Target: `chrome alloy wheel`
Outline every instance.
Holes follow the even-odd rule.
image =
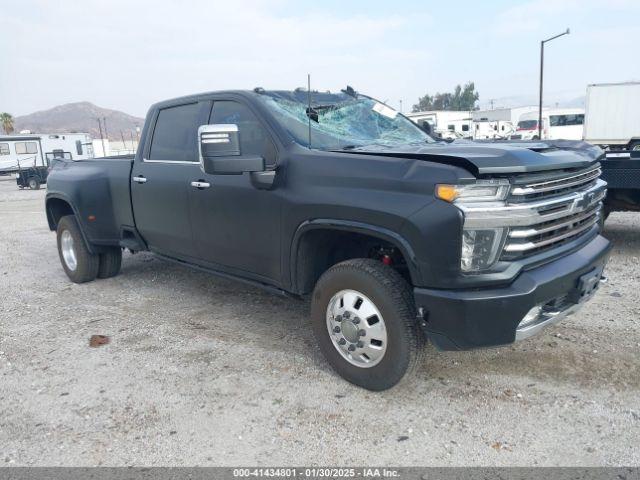
[[[64,230],[61,235],[60,239],[62,255],[66,265],[71,271],[75,271],[77,267],[77,261],[73,238],[69,230]]]
[[[369,368],[378,364],[385,355],[387,343],[387,332],[383,317],[373,302],[366,295],[354,290],[343,290],[336,293],[329,302],[326,314],[326,324],[333,345],[345,360],[358,367]]]

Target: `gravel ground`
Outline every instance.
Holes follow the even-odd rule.
[[[640,302],[640,214],[612,214],[604,233],[616,245],[607,272],[609,281],[583,311],[528,341],[500,349],[443,353],[429,347],[423,364],[413,380],[387,392],[373,393],[351,386],[331,371],[314,345],[304,303],[280,298],[247,286],[160,261],[148,253],[125,255],[120,276],[83,285],[71,284],[59,264],[54,234],[48,231],[43,208],[44,191],[19,191],[12,180],[3,178],[0,189],[0,465],[348,465],[581,465],[640,465]],[[90,349],[89,338],[95,334],[109,335],[110,344]]]

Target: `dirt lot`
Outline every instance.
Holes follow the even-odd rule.
[[[67,279],[58,261],[54,235],[48,231],[43,208],[44,191],[18,191],[12,180],[3,177],[0,188],[0,465],[459,465],[640,465],[640,228],[640,214],[612,214],[604,234],[616,244],[607,272],[610,279],[584,311],[526,342],[505,348],[461,353],[440,353],[430,346],[423,365],[413,381],[385,393],[371,393],[349,385],[331,371],[315,347],[303,303],[280,298],[246,286],[162,262],[149,254],[125,255],[120,276],[77,286]],[[88,342],[92,334],[109,335],[111,344],[90,349]]]

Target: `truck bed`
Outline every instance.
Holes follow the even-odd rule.
[[[602,177],[607,183],[608,192],[605,201],[605,208],[607,212],[616,211],[640,211],[640,150],[631,151],[607,152],[606,157],[601,161],[602,171]]]

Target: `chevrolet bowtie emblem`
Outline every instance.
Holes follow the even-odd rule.
[[[594,192],[589,192],[584,194],[581,198],[575,200],[574,204],[574,208],[577,210],[584,210],[590,206],[593,201],[595,194]]]

